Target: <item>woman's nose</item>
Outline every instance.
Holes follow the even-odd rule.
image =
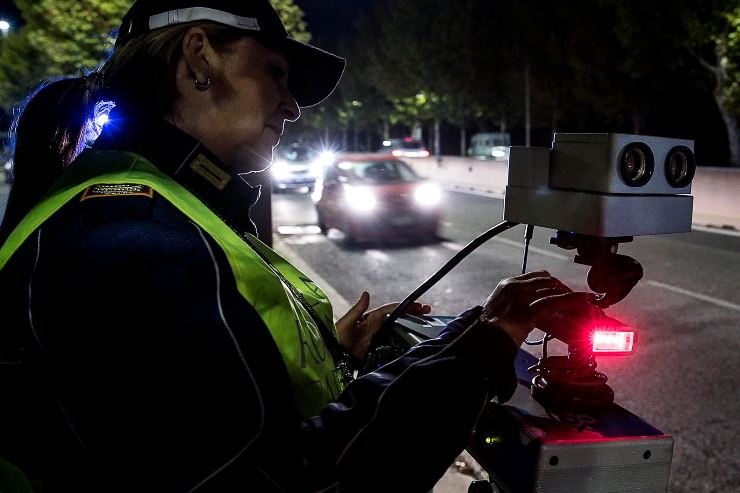
[[[281,107],[283,114],[284,119],[291,122],[295,121],[299,118],[301,113],[297,103],[291,91],[286,87],[283,92]]]

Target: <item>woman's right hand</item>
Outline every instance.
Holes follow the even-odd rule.
[[[502,280],[486,300],[479,321],[485,324],[492,324],[502,329],[510,336],[517,346],[520,346],[537,324],[558,312],[582,312],[589,306],[587,301],[594,295],[586,292],[574,292],[546,271],[536,271]]]

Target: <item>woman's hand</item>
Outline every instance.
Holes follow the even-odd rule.
[[[386,318],[400,303],[388,303],[368,311],[370,295],[364,290],[360,298],[352,308],[335,323],[340,343],[356,357],[361,360],[365,358],[368,352],[372,338],[379,329]],[[431,306],[416,302],[407,307],[406,313],[420,315],[431,312]]]
[[[580,313],[594,307],[587,302],[594,294],[583,292],[574,292],[546,271],[537,271],[502,280],[485,302],[479,320],[484,323],[494,324],[506,332],[519,347],[531,331],[540,322],[559,312]]]

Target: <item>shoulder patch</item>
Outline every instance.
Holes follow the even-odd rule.
[[[80,202],[93,198],[97,198],[123,196],[141,196],[153,198],[154,193],[152,188],[146,185],[134,184],[97,184],[86,188],[80,199]]]

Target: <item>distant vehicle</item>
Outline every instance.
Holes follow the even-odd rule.
[[[430,154],[424,143],[420,140],[409,137],[404,138],[396,138],[383,141],[382,146],[378,152],[389,153],[396,157],[428,157]]]
[[[322,173],[324,165],[332,159],[331,153],[325,153],[317,151],[305,145],[294,143],[277,149],[276,156],[270,168],[272,173],[274,192],[289,189],[306,189],[312,191],[316,180]]]
[[[3,166],[3,167],[5,174],[6,183],[8,184],[12,184],[14,180],[14,176],[13,169],[14,168],[12,159],[9,159]]]
[[[508,160],[509,156],[509,151],[511,144],[511,138],[509,133],[477,133],[472,136],[470,142],[470,146],[468,150],[468,155],[472,157],[477,157],[487,159]]]
[[[316,183],[316,189],[312,196],[314,200],[320,229],[324,234],[332,227],[344,232],[346,243],[350,245],[363,241],[396,238],[412,239],[416,238],[431,239],[436,238],[440,220],[441,191],[437,186],[416,174],[406,163],[388,156],[370,155],[344,156],[326,167],[324,174]]]

